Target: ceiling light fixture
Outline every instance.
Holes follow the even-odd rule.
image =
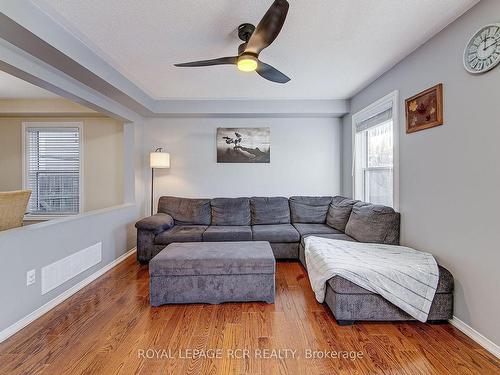
[[[238,59],[237,63],[237,67],[240,71],[247,72],[252,72],[256,70],[258,65],[257,58],[251,55],[247,54],[242,54]]]
[[[272,82],[283,84],[288,82],[291,79],[275,68],[259,60],[259,56],[261,52],[272,44],[280,32],[284,24],[289,8],[289,4],[287,0],[275,0],[256,27],[248,23],[244,23],[238,26],[238,37],[244,42],[238,46],[238,54],[234,56],[229,56],[212,59],[173,64],[178,67],[201,67],[219,65],[237,65],[238,70],[244,72],[255,72],[263,78]]]

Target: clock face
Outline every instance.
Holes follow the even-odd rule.
[[[500,23],[496,23],[487,25],[480,29],[470,40],[464,52],[464,66],[467,71],[474,74],[483,73],[490,70],[500,63]]]

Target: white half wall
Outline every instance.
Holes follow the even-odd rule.
[[[341,130],[341,121],[337,118],[276,118],[189,118],[147,119],[144,129],[144,158],[157,147],[162,147],[171,155],[171,169],[155,169],[155,203],[160,195],[169,195],[188,197],[210,197],[318,195],[334,195],[340,193],[341,156],[340,152]],[[233,164],[216,162],[216,127],[271,127],[271,162],[267,164]],[[150,185],[146,185],[146,196],[150,193]]]
[[[0,310],[0,341],[4,340],[40,314],[46,311],[85,284],[88,280],[122,259],[136,244],[134,223],[143,213],[143,174],[144,168],[142,156],[142,118],[136,113],[69,77],[65,74],[43,63],[0,38],[0,68],[32,83],[41,85],[63,96],[103,113],[126,122],[123,127],[123,196],[125,204],[70,217],[58,219],[0,232],[0,251],[4,257],[4,261],[0,263],[0,296],[2,303]],[[102,257],[100,262],[42,296],[40,277],[42,268],[61,259],[65,258],[96,243],[102,243]],[[36,270],[36,282],[27,286],[27,271]]]

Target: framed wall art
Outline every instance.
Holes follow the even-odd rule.
[[[217,163],[270,163],[270,127],[262,128],[217,128]]]
[[[443,124],[443,86],[441,83],[405,100],[406,118],[406,132],[411,133],[438,126]]]

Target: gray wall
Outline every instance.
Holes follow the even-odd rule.
[[[144,130],[145,154],[157,147],[164,147],[171,155],[171,170],[155,170],[155,182],[156,196],[167,195],[194,197],[277,195],[312,194],[338,194],[341,188],[340,181],[341,157],[340,153],[341,129],[341,121],[337,118],[180,118],[176,119],[147,119]],[[216,164],[216,127],[271,127],[271,164]]]
[[[402,214],[402,244],[433,253],[439,262],[451,270],[456,279],[455,315],[494,342],[500,344],[500,301],[498,297],[500,253],[500,201],[497,196],[500,189],[500,169],[498,165],[500,158],[500,66],[484,75],[474,76],[467,73],[462,66],[462,53],[470,35],[485,24],[500,21],[500,0],[484,0],[353,98],[351,104],[351,113],[355,113],[369,104],[396,89],[400,90],[400,207]],[[440,82],[444,83],[444,126],[407,135],[404,120],[404,99]],[[351,196],[351,115],[344,117],[343,134],[343,192]]]
[[[4,282],[0,283],[0,295],[3,302],[0,311],[0,332],[64,292],[71,287],[122,255],[128,250],[135,246],[135,231],[133,226],[140,214],[136,206],[132,204],[92,212],[73,219],[36,224],[21,228],[0,232],[0,248],[5,258],[0,264],[0,273]],[[41,268],[90,246],[102,241],[102,261],[99,263],[46,294],[41,295]],[[26,287],[26,271],[36,268],[36,283]]]

